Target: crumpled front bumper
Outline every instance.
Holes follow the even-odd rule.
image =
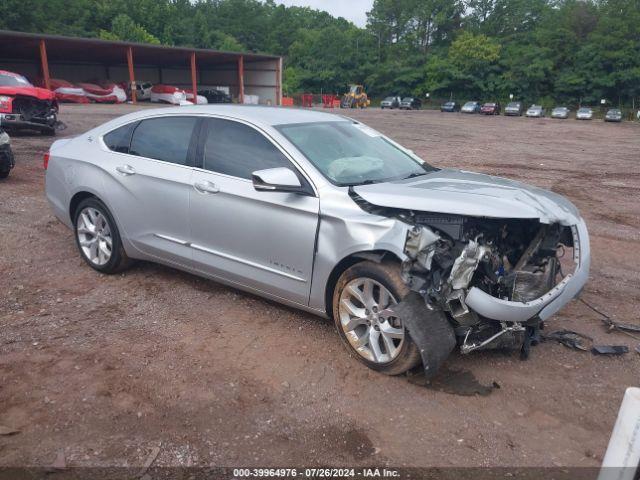
[[[468,307],[484,317],[494,320],[508,322],[524,322],[536,317],[545,320],[554,314],[579,294],[588,280],[590,264],[590,250],[588,233],[585,222],[581,218],[578,224],[571,226],[574,244],[574,260],[576,264],[576,269],[572,274],[568,274],[552,289],[543,296],[528,302],[517,302],[505,300],[494,297],[475,287],[471,288],[466,297],[465,302]]]
[[[35,117],[30,120],[26,120],[22,114],[18,113],[4,113],[0,114],[0,126],[1,126],[7,129],[33,129],[40,130],[44,128],[52,128],[56,125],[57,118],[56,114],[52,111],[45,117]]]

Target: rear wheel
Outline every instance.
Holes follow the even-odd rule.
[[[106,206],[96,198],[89,198],[82,201],[77,207],[74,217],[76,243],[83,259],[95,270],[108,274],[117,273],[127,268],[131,262],[124,250],[116,223]]]
[[[333,314],[336,327],[341,338],[349,351],[353,353],[359,360],[370,368],[388,375],[398,375],[412,368],[420,362],[419,352],[400,320],[388,308],[399,302],[410,291],[400,277],[398,265],[394,263],[378,263],[366,261],[352,266],[341,275],[334,290],[333,301]]]
[[[10,170],[5,170],[7,171],[2,170],[1,172],[0,170],[0,179],[5,179],[9,176]]]

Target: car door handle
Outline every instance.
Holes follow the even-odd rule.
[[[208,181],[203,181],[205,182],[196,182],[194,185],[195,190],[203,194],[212,194],[217,193],[219,192],[219,188],[214,184],[213,183]]]
[[[124,176],[128,176],[133,175],[137,172],[135,170],[132,166],[128,165],[122,165],[124,166],[120,166],[116,167],[116,171]]]

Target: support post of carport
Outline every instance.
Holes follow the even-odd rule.
[[[48,62],[45,40],[41,39],[39,43],[42,71],[43,76],[44,84],[47,89],[50,89],[50,76]]]
[[[190,57],[191,67],[192,93],[193,91],[193,104],[197,106],[197,83],[196,60],[196,53],[192,52]]]
[[[239,103],[242,104],[244,103],[244,58],[241,54],[238,58],[238,91],[239,91],[238,95]]]
[[[276,105],[282,105],[282,57],[277,59],[276,64]]]
[[[127,61],[128,67],[129,77],[131,92],[131,100],[133,104],[137,104],[136,85],[134,72],[133,57],[133,53],[132,48],[130,45],[127,49]]]

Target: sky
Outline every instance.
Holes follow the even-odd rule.
[[[336,17],[343,17],[351,21],[360,27],[366,26],[366,12],[372,9],[373,0],[277,0],[277,2],[288,6],[303,6],[326,11]]]

